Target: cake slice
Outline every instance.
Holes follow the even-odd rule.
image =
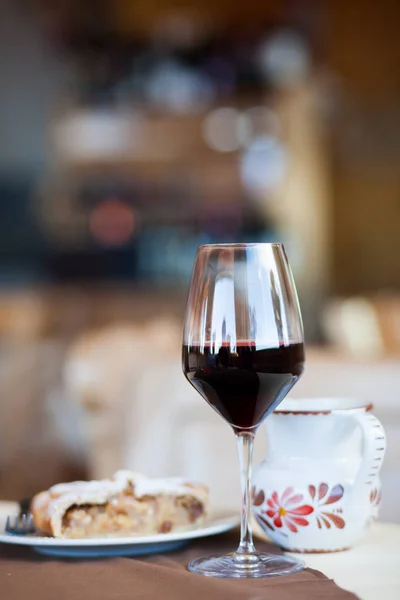
[[[56,485],[34,497],[31,504],[31,509],[36,529],[45,534],[60,538],[73,538],[141,536],[187,530],[201,526],[205,520],[208,503],[208,488],[202,484],[187,481],[181,478],[151,479],[131,471],[118,471],[111,479],[85,482],[80,481]]]

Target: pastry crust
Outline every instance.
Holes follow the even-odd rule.
[[[36,529],[45,534],[60,538],[113,537],[147,535],[194,528],[199,526],[204,522],[208,504],[208,489],[203,484],[188,482],[180,478],[158,479],[150,479],[142,475],[128,471],[118,471],[112,479],[106,480],[60,484],[38,494],[32,500],[31,509]]]

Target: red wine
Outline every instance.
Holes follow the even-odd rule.
[[[217,412],[236,429],[248,429],[256,427],[283,399],[302,373],[304,361],[304,346],[300,343],[274,348],[259,348],[253,343],[239,341],[234,352],[228,344],[216,349],[211,343],[204,346],[183,346],[182,360],[184,373],[189,381]]]

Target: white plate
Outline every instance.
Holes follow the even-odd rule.
[[[32,534],[21,536],[5,533],[5,517],[0,514],[0,543],[29,546],[39,553],[56,556],[79,557],[130,556],[164,552],[180,548],[193,539],[220,534],[236,527],[239,523],[239,516],[231,511],[221,509],[213,512],[205,526],[201,528],[188,531],[137,537],[109,538],[65,539],[42,537],[36,534]]]

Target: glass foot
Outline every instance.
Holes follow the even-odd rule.
[[[304,569],[304,562],[284,556],[262,553],[258,553],[250,555],[243,555],[235,552],[227,555],[214,555],[201,557],[194,560],[189,563],[188,568],[192,572],[212,577],[229,578],[251,578],[268,577],[291,574],[300,571]]]

